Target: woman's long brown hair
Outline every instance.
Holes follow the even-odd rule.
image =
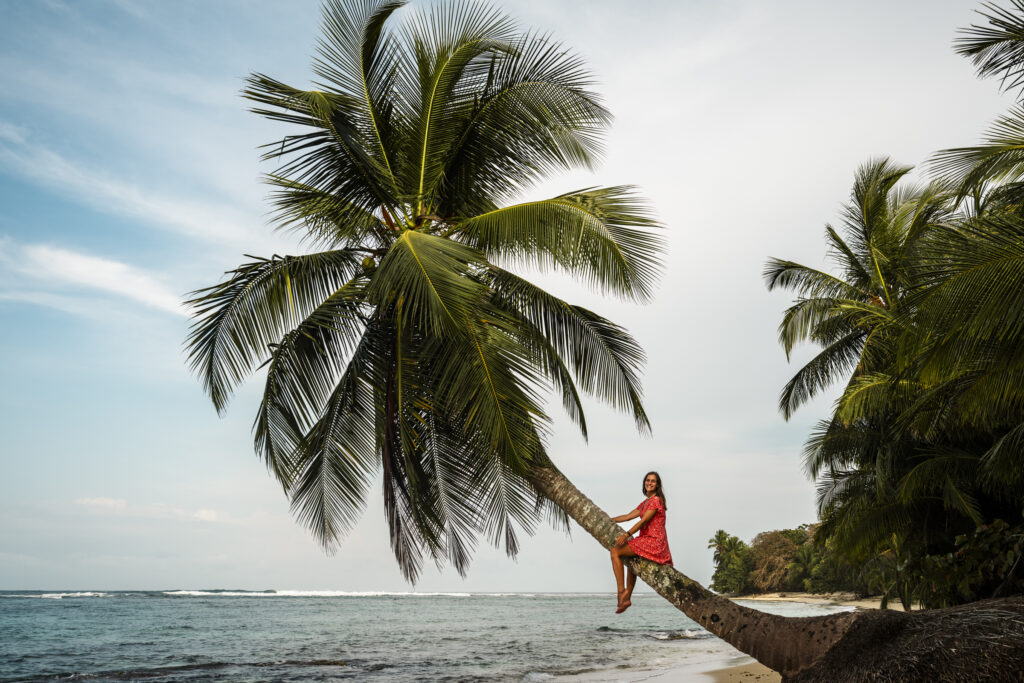
[[[644,475],[643,481],[645,482],[647,477],[651,475],[655,476],[657,480],[657,485],[654,494],[658,496],[662,503],[663,507],[667,510],[667,504],[662,487],[662,481],[660,475],[655,471],[651,471]],[[647,492],[644,483],[642,483],[642,492],[646,498]]]

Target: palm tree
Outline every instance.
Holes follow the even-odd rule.
[[[299,129],[268,148],[265,157],[283,162],[269,178],[280,223],[303,232],[317,253],[254,259],[195,296],[196,318],[188,340],[190,362],[219,412],[236,386],[257,368],[266,367],[265,391],[255,423],[256,448],[291,499],[296,516],[330,549],[359,516],[374,475],[383,470],[385,507],[395,556],[407,579],[415,580],[426,557],[465,571],[476,538],[481,534],[515,554],[519,536],[546,512],[563,521],[566,513],[609,549],[621,529],[557,470],[544,448],[548,419],[540,399],[548,388],[560,393],[567,411],[586,435],[581,391],[631,413],[640,431],[649,429],[637,377],[644,356],[626,330],[586,309],[555,297],[505,268],[525,264],[564,271],[607,293],[643,303],[653,294],[663,252],[659,226],[629,187],[590,188],[538,201],[511,204],[514,196],[555,170],[594,164],[609,115],[589,88],[590,77],[577,57],[545,37],[519,31],[508,18],[488,8],[455,2],[409,17],[402,31],[392,31],[388,20],[403,3],[374,0],[330,0],[324,10],[324,33],[315,62],[316,88],[302,91],[259,73],[250,77],[244,95],[258,104],[255,112]],[[630,567],[652,587],[708,629],[786,675],[809,670],[861,619],[852,613],[814,620],[790,620],[734,605],[669,567],[633,559]]]
[[[730,544],[730,540],[734,538],[723,529],[719,529],[715,534],[708,542],[708,549],[714,549],[713,561],[716,565],[720,564],[724,557]]]
[[[626,187],[590,188],[539,201],[508,205],[508,198],[552,170],[592,165],[601,151],[598,134],[609,118],[578,58],[548,39],[518,32],[508,17],[477,5],[451,4],[410,20],[407,31],[396,35],[385,24],[402,3],[353,0],[328,3],[314,71],[321,81],[314,90],[299,90],[261,74],[251,75],[244,93],[264,116],[300,128],[268,148],[265,158],[284,160],[270,179],[280,222],[301,231],[321,252],[255,260],[236,268],[225,282],[200,291],[192,302],[199,311],[188,341],[191,363],[219,411],[243,376],[266,364],[268,378],[255,427],[256,446],[292,500],[296,515],[330,548],[358,516],[372,478],[383,468],[392,547],[405,577],[415,581],[425,556],[465,571],[476,535],[484,534],[514,555],[518,547],[517,528],[529,530],[549,505],[528,476],[548,461],[542,442],[548,422],[540,397],[550,387],[562,393],[566,409],[586,435],[580,393],[587,393],[632,413],[640,430],[649,429],[637,379],[643,355],[628,332],[589,310],[566,303],[498,264],[527,264],[570,272],[608,293],[641,302],[650,298],[657,277],[663,238],[642,202]]]
[[[804,580],[810,578],[815,567],[820,563],[821,559],[820,555],[816,553],[814,548],[813,543],[805,543],[798,548],[795,556],[787,567],[788,576],[787,579],[796,590],[801,590],[804,586]]]
[[[844,206],[842,233],[826,224],[826,238],[832,255],[843,273],[838,276],[788,260],[770,259],[763,272],[769,291],[780,287],[795,290],[799,299],[785,312],[778,336],[788,358],[796,344],[809,341],[822,345],[823,350],[796,373],[783,389],[778,404],[786,420],[800,406],[836,380],[860,380],[873,387],[871,372],[886,366],[890,356],[893,336],[901,331],[895,326],[905,297],[912,287],[906,265],[922,233],[946,216],[950,209],[949,192],[940,184],[920,188],[896,186],[911,169],[884,159],[872,160],[858,169],[849,204]]]

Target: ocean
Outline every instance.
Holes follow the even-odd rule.
[[[631,610],[616,616],[614,594],[357,593],[334,591],[169,590],[165,591],[0,591],[0,683],[28,681],[338,681],[482,681],[637,680],[632,674],[684,667],[709,669],[729,665],[740,653],[708,633],[657,595],[635,593]],[[806,616],[846,609],[828,606],[760,602],[747,605],[779,614]]]

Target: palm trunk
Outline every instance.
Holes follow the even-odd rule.
[[[908,681],[973,680],[985,670],[998,675],[991,680],[1022,680],[1018,664],[1024,656],[1024,599],[986,601],[956,608],[909,614],[884,610],[841,613],[819,617],[787,618],[744,607],[711,592],[672,567],[632,557],[627,562],[634,572],[659,594],[707,630],[792,681]],[[608,550],[623,530],[552,465],[536,468],[530,481]],[[1000,679],[1012,670],[1012,678]]]

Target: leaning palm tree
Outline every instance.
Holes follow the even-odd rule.
[[[296,130],[269,147],[265,157],[282,163],[270,176],[279,223],[301,231],[318,252],[254,259],[229,273],[226,281],[195,293],[196,318],[188,340],[190,362],[219,412],[242,379],[265,366],[265,387],[255,424],[256,447],[291,500],[296,516],[332,549],[359,516],[373,478],[381,472],[392,547],[405,577],[415,580],[426,557],[465,572],[474,544],[481,534],[515,554],[520,530],[530,530],[544,513],[564,522],[566,513],[608,548],[622,530],[557,470],[545,449],[548,422],[543,392],[554,389],[585,436],[581,392],[629,412],[642,432],[649,428],[637,378],[644,356],[627,331],[595,313],[557,298],[510,270],[521,265],[564,271],[609,294],[643,303],[652,296],[660,266],[663,238],[645,206],[629,187],[590,188],[542,200],[514,204],[515,197],[553,171],[593,165],[609,115],[590,88],[590,77],[578,58],[546,37],[522,32],[505,16],[484,7],[461,3],[437,6],[393,32],[389,20],[403,3],[374,0],[330,0],[324,10],[324,31],[314,69],[319,81],[314,89],[296,89],[260,73],[250,77],[244,95],[258,104],[255,111]],[[715,595],[671,568],[632,558],[631,568],[657,591],[713,632],[785,674],[808,672],[860,619],[850,613],[820,620],[790,620],[747,609]]]
[[[403,4],[356,0],[328,3],[315,71],[320,80],[314,90],[298,90],[264,75],[252,75],[244,92],[263,116],[294,125],[298,131],[269,146],[265,157],[284,161],[269,178],[280,223],[301,230],[319,252],[254,260],[234,270],[226,281],[196,293],[197,320],[188,340],[191,363],[219,411],[241,379],[265,364],[266,385],[255,426],[256,447],[290,496],[297,515],[327,547],[333,547],[358,515],[372,480],[381,469],[392,547],[405,577],[414,582],[426,556],[464,572],[476,537],[482,533],[515,555],[518,529],[530,530],[548,501],[528,477],[549,462],[543,446],[548,420],[542,398],[546,389],[559,390],[569,413],[586,435],[580,393],[588,393],[632,413],[640,430],[649,429],[637,378],[644,355],[627,331],[586,309],[561,300],[502,266],[526,264],[568,272],[609,293],[640,302],[651,298],[663,245],[660,230],[641,200],[627,187],[589,188],[544,200],[512,204],[509,198],[553,170],[592,165],[601,151],[599,133],[609,119],[577,57],[546,38],[518,32],[507,17],[480,6],[453,3],[411,20],[403,34],[388,33],[385,21]]]

